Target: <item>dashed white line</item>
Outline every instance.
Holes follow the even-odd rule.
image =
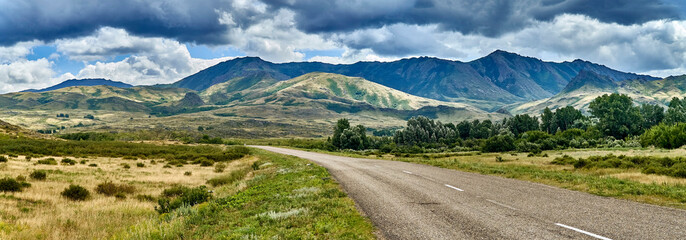
[[[508,205],[504,204],[488,199],[485,200],[488,201],[494,204],[507,208],[514,210],[519,210],[515,208]]]
[[[461,189],[447,184],[443,184],[447,187],[458,191],[465,191]]]
[[[404,173],[409,174],[414,174],[411,172],[407,171],[403,171]]]
[[[612,239],[602,236],[592,233],[576,228],[562,224],[558,223],[554,224],[556,225],[565,228],[581,233],[594,237],[599,239],[608,240],[612,240]]]

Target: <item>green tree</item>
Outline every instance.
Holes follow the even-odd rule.
[[[686,122],[686,97],[682,100],[676,97],[675,96],[670,102],[668,110],[664,120],[665,120],[666,123],[671,124],[682,122]]]
[[[571,106],[566,107],[557,109],[555,112],[553,120],[554,129],[564,131],[568,129],[573,128],[574,123],[578,120],[582,120],[584,117],[582,113],[578,110]]]
[[[664,108],[660,106],[656,105],[648,104],[643,104],[640,109],[641,114],[643,119],[642,126],[641,126],[643,130],[647,130],[656,125],[657,125],[663,121],[665,117]]]
[[[459,135],[455,130],[447,125],[442,124],[440,121],[435,121],[423,116],[410,118],[407,123],[407,127],[401,131],[397,131],[394,138],[396,143],[407,145],[415,145],[427,143],[429,144],[438,143],[442,143],[446,144],[455,141]]]
[[[331,140],[332,145],[339,149],[349,149],[360,150],[365,149],[371,145],[369,139],[366,135],[366,129],[364,126],[360,125],[351,128],[348,119],[339,119],[334,129],[334,134]]]
[[[539,125],[538,118],[525,114],[517,115],[512,118],[504,120],[504,124],[515,136],[519,136],[524,133],[528,131],[539,130]]]
[[[470,136],[471,138],[480,139],[484,139],[488,138],[492,135],[492,131],[494,127],[492,121],[490,120],[485,120],[481,122],[478,120],[474,120],[472,123],[472,127],[470,131]]]
[[[595,99],[589,104],[590,113],[594,116],[599,119],[598,129],[607,136],[612,136],[616,138],[621,139],[631,135],[636,135],[640,133],[642,120],[639,108],[634,106],[631,98],[626,95],[614,93],[610,95],[606,94]]]
[[[551,108],[546,107],[541,115],[541,131],[548,133],[554,133],[556,129],[555,127],[554,129],[554,121],[553,123],[554,113],[549,109]]]
[[[470,138],[470,134],[472,127],[471,123],[465,120],[457,124],[456,128],[459,134],[460,138],[465,139],[466,139]]]
[[[350,128],[350,124],[348,119],[343,118],[338,120],[336,125],[334,129],[334,133],[332,138],[331,140],[333,145],[338,148],[341,148],[342,144],[341,137],[344,131],[345,130]]]

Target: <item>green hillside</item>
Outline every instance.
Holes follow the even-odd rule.
[[[627,80],[620,83],[609,81],[606,76],[587,72],[576,77],[561,93],[549,98],[541,100],[506,106],[505,109],[514,114],[524,113],[535,114],[539,114],[547,107],[554,109],[567,106],[571,106],[586,111],[591,101],[597,97],[604,94],[619,93],[625,94],[631,97],[635,103],[640,104],[646,103],[659,105],[665,107],[673,97],[677,97],[681,98],[686,97],[686,75],[666,78],[661,80],[650,81],[640,80]]]
[[[484,112],[466,104],[445,102],[425,98],[411,95],[358,77],[349,77],[337,74],[327,73],[310,73],[290,80],[279,82],[269,87],[246,95],[248,99],[254,96],[265,96],[252,102],[257,103],[305,104],[314,101],[333,103],[356,104],[367,104],[373,107],[401,110],[415,110],[423,107],[434,106],[445,106],[468,109],[479,112]]]

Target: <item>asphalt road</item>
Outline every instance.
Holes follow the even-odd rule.
[[[535,183],[458,171],[417,164],[393,161],[352,158],[265,146],[253,146],[265,150],[299,157],[310,160],[326,168],[356,203],[361,211],[370,218],[380,231],[381,238],[392,239],[686,239],[686,211],[597,196]]]

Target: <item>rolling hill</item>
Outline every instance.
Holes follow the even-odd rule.
[[[22,92],[0,95],[0,108],[5,109],[44,110],[82,109],[97,110],[128,111],[148,111],[146,104],[157,104],[180,100],[188,90],[176,88],[140,87],[123,88],[101,85],[95,86],[82,86],[68,87],[46,92],[37,93],[31,92]]]
[[[414,95],[443,101],[460,102],[467,102],[483,109],[494,110],[505,104],[548,98],[558,93],[582,70],[586,70],[604,75],[617,82],[633,79],[657,80],[653,77],[621,72],[596,64],[580,60],[558,63],[548,62],[503,51],[495,51],[487,56],[470,62],[464,62],[425,57],[405,59],[391,62],[362,62],[336,65],[315,62],[273,63],[254,57],[238,58],[223,62],[180,80],[171,86],[203,91],[219,83],[228,83],[214,89],[219,89],[226,95],[261,84],[268,85],[274,82],[283,81],[312,72],[327,72],[362,78],[401,91]]]

